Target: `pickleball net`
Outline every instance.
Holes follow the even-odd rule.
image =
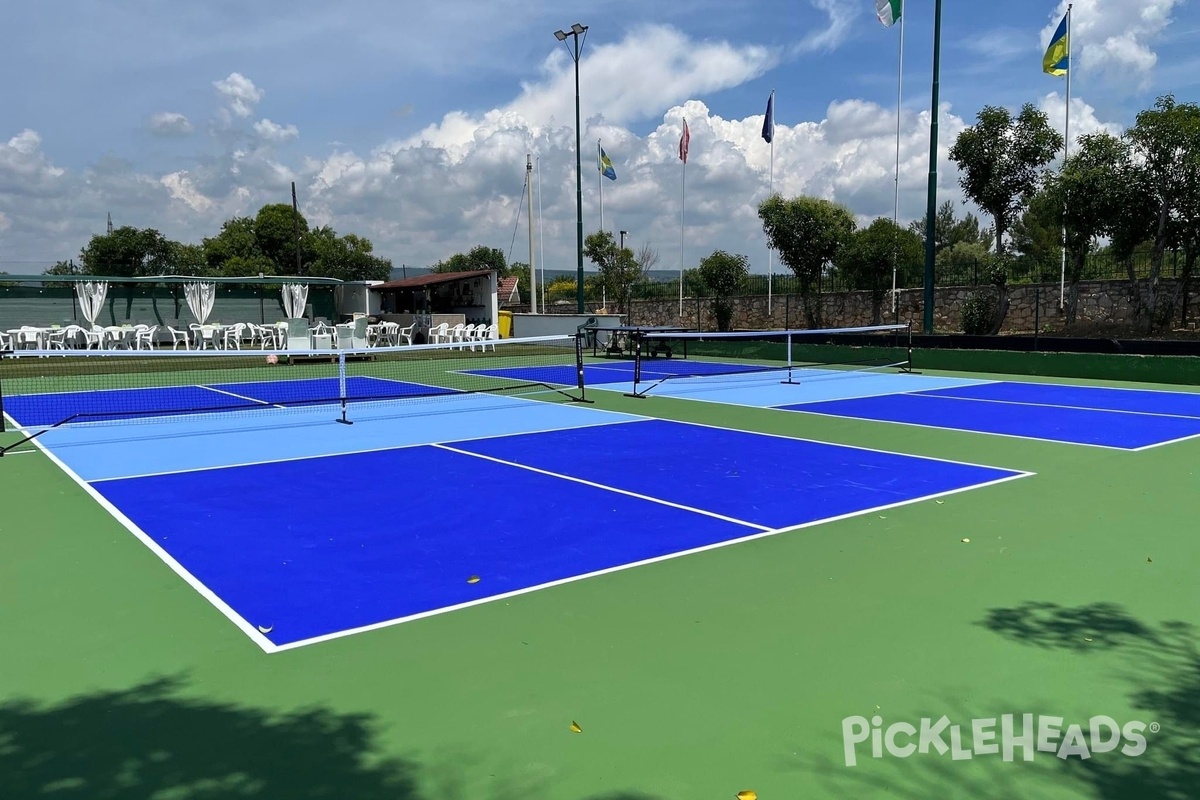
[[[1,454],[52,429],[70,425],[126,424],[182,417],[230,414],[283,416],[290,410],[328,406],[331,418],[352,424],[356,405],[367,403],[429,404],[466,394],[486,394],[584,402],[581,337],[570,335],[348,350],[294,351],[207,350],[203,351],[139,350],[97,351],[64,350],[7,352],[0,355],[0,419],[12,422],[25,437],[0,449]]]
[[[633,396],[643,396],[667,381],[683,381],[696,390],[733,383],[748,385],[756,381],[796,383],[851,377],[868,372],[912,372],[912,337],[910,324],[814,329],[712,332],[644,332],[635,344]],[[679,394],[687,390],[676,385],[671,391]],[[670,358],[662,358],[664,352],[672,354]]]

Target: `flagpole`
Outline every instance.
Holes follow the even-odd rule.
[[[533,167],[531,154],[527,154],[526,178],[529,228],[528,232],[529,260],[531,288],[531,313],[538,313],[536,273],[534,240],[535,224],[533,213],[533,188],[532,171]]]
[[[542,294],[541,301],[541,307],[545,313],[545,292],[544,267],[545,263],[544,250],[544,226],[539,225],[538,231],[539,237],[539,266],[541,271],[539,275],[539,282]],[[540,175],[540,155],[536,163],[537,177],[538,215],[540,221],[542,217],[542,189]]]
[[[907,14],[902,11],[901,18],[898,69],[897,104],[895,175],[894,200],[894,213],[893,220],[894,226],[898,227],[901,129],[902,91],[904,37],[905,22]],[[898,314],[898,256],[896,243],[893,248],[893,270],[892,293],[893,315]]]
[[[772,257],[772,251],[768,240],[768,315],[772,315],[773,276]],[[773,196],[773,174],[774,134],[772,129],[770,148],[769,187],[769,197]],[[773,118],[773,101],[776,90],[772,89],[770,104]],[[773,129],[773,120],[772,118],[771,123]]]
[[[599,193],[600,217],[600,230],[604,232],[603,191],[603,166],[601,160],[601,140],[597,139],[597,146],[598,183]]]
[[[686,189],[686,149],[681,147],[681,159],[683,163],[681,171],[681,223],[680,256],[679,299],[679,318],[683,317],[684,256],[685,205]],[[687,137],[687,127],[686,118],[684,118],[684,136]]]
[[[1070,141],[1069,128],[1071,93],[1071,77],[1073,70],[1070,56],[1071,44],[1071,26],[1072,4],[1068,4],[1067,13],[1067,56],[1066,99],[1064,134],[1064,151],[1062,167],[1064,170],[1069,152]],[[1065,213],[1062,228],[1062,239],[1060,285],[1060,311],[1065,307],[1065,276],[1067,252],[1066,240]]]

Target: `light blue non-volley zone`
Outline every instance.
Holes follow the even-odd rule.
[[[341,424],[339,404],[229,411],[213,414],[166,416],[121,423],[68,425],[44,432],[38,440],[83,480],[90,481],[286,460],[309,459],[464,439],[474,436],[493,436],[630,421],[641,417],[602,411],[575,405],[485,394],[453,394],[408,400],[350,402],[348,416],[353,424]],[[403,476],[360,476],[364,487],[384,485],[379,481],[398,480]],[[292,488],[264,486],[263,491]]]

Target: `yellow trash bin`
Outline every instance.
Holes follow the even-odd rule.
[[[498,332],[500,338],[512,338],[513,315],[511,311],[499,310]]]

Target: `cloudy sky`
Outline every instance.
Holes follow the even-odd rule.
[[[874,0],[558,0],[392,0],[290,1],[45,0],[12,6],[6,14],[0,95],[0,270],[27,274],[72,256],[107,223],[156,228],[172,238],[197,243],[231,216],[251,214],[266,202],[289,202],[292,180],[309,221],[368,236],[395,265],[423,266],[483,243],[525,262],[530,257],[523,201],[526,153],[534,155],[539,260],[548,268],[574,268],[576,239],[574,64],[552,32],[578,22],[589,26],[580,63],[585,230],[601,227],[595,148],[599,138],[619,177],[604,184],[604,228],[629,231],[627,243],[657,247],[662,269],[680,266],[681,200],[685,200],[684,258],[689,266],[717,248],[748,255],[754,271],[766,271],[766,249],[755,212],[771,181],[784,195],[815,194],[847,204],[864,221],[893,214],[899,26],[887,30],[875,19]],[[1160,93],[1195,102],[1200,78],[1200,9],[1182,0],[1075,0],[1071,133],[1123,128]],[[946,151],[982,106],[1036,103],[1062,127],[1066,81],[1041,73],[1041,55],[1067,4],[1013,0],[1003,5],[948,2],[943,20],[940,127],[939,199],[962,200]],[[900,114],[900,217],[906,222],[924,213],[928,167],[933,0],[914,0],[905,8],[903,105]],[[767,97],[776,90],[774,157],[760,135]],[[685,116],[692,134],[686,177],[677,150]]]

